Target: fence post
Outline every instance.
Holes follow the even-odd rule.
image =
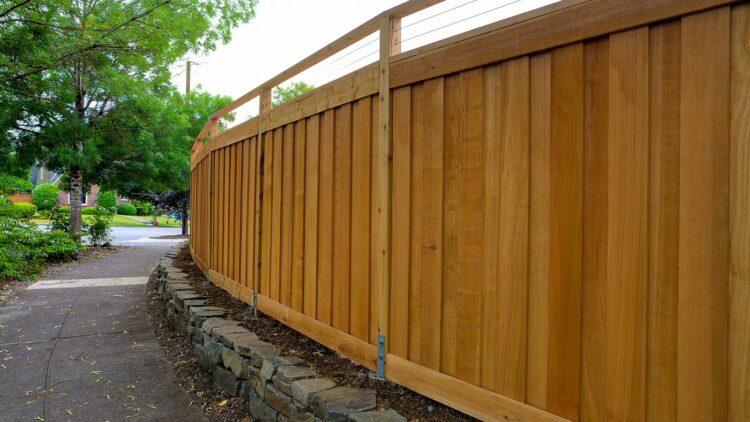
[[[380,306],[378,330],[378,356],[377,375],[385,378],[385,361],[388,350],[388,337],[390,322],[390,291],[391,273],[390,268],[391,250],[391,193],[392,129],[391,125],[392,107],[390,84],[390,56],[400,53],[400,18],[386,15],[381,17],[380,28],[379,97],[379,116],[377,170],[377,230],[375,234],[377,255],[376,270],[375,274],[380,284]]]

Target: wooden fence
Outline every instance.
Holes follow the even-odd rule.
[[[483,420],[750,421],[750,3],[725,0],[568,0],[404,53],[399,53],[400,18],[439,1],[414,0],[380,15],[216,113],[193,146],[191,252],[211,280],[265,313],[375,371],[380,361],[389,379]],[[272,87],[379,29],[382,59],[287,104],[271,110],[269,98]],[[260,95],[261,116],[218,134],[218,118]],[[384,338],[384,357],[378,358],[378,337]]]

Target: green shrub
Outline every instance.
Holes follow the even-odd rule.
[[[97,207],[86,207],[81,210],[82,215],[93,215],[97,214]]]
[[[103,245],[109,243],[112,239],[110,235],[111,227],[111,223],[113,216],[109,211],[98,206],[92,220],[88,223],[84,224],[84,232],[89,238],[90,244],[97,245]]]
[[[37,211],[37,207],[33,204],[25,202],[21,202],[17,203],[9,203],[11,204],[3,203],[0,207],[0,217],[6,217],[16,219],[28,219],[33,217]]]
[[[96,205],[110,212],[110,213],[114,213],[117,207],[117,194],[113,191],[105,191],[98,194],[97,203]]]
[[[21,218],[26,219],[32,218],[37,211],[37,207],[34,204],[26,202],[18,202],[13,205],[13,207],[16,211],[17,218]]]
[[[151,202],[147,201],[139,200],[133,200],[132,205],[136,207],[137,215],[150,216],[154,213],[154,206]]]
[[[117,207],[117,213],[121,215],[125,215],[132,216],[136,215],[137,211],[135,206],[128,204],[122,204]]]
[[[59,195],[59,189],[55,184],[49,183],[42,183],[35,187],[32,192],[33,203],[41,210],[45,210],[50,209],[56,205]]]
[[[66,206],[59,207],[55,207],[49,210],[49,216],[50,222],[49,226],[50,230],[54,230],[66,232],[69,232],[71,223],[70,218],[70,207]]]
[[[69,234],[58,231],[45,232],[38,229],[34,223],[21,221],[8,218],[0,218],[0,278],[11,279],[29,279],[41,270],[44,263],[75,258],[79,252],[85,249],[82,245],[72,239]]]

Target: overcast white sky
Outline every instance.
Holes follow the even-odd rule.
[[[211,93],[227,95],[236,98],[267,80],[383,11],[404,2],[402,0],[259,0],[255,19],[235,29],[230,43],[205,56],[192,57],[198,63],[192,66],[192,86],[202,85],[203,89]],[[402,51],[404,51],[551,3],[557,0],[448,0],[402,20]],[[377,33],[372,35],[291,80],[303,80],[318,86],[377,60]],[[173,68],[173,82],[182,90],[185,85],[184,63]],[[258,105],[256,101],[237,111],[238,121],[244,121],[249,114],[256,114]]]

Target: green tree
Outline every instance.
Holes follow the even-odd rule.
[[[279,86],[274,89],[272,97],[272,106],[277,107],[315,89],[316,87],[303,81],[298,82],[292,82],[286,87]]]
[[[97,197],[97,206],[110,213],[114,213],[116,211],[117,203],[117,194],[113,191],[100,191]]]
[[[33,189],[33,186],[30,181],[13,175],[5,174],[0,174],[0,196],[11,195],[17,194],[21,191],[29,191]]]
[[[121,194],[131,198],[137,198],[150,201],[160,208],[167,208],[183,215],[189,202],[190,151],[196,136],[210,116],[217,110],[231,103],[231,98],[226,96],[218,96],[207,93],[200,86],[185,96],[174,90],[151,107],[143,122],[151,126],[139,134],[139,142],[132,144],[125,154],[132,158],[127,161],[117,160],[102,160],[95,168],[98,183],[108,189],[116,190]],[[224,120],[231,121],[235,118],[231,113]]]
[[[39,210],[46,210],[50,209],[56,205],[59,197],[59,189],[54,183],[43,183],[36,186],[32,191],[32,196],[33,202]]]
[[[162,98],[173,95],[174,88],[170,83],[169,65],[190,53],[202,53],[230,40],[231,29],[253,18],[256,0],[130,0],[118,1],[78,0],[0,0],[0,111],[0,128],[4,132],[0,145],[22,166],[39,159],[51,170],[64,174],[71,193],[71,233],[78,234],[81,230],[80,197],[86,187],[108,177],[98,173],[103,161],[112,160],[112,166],[126,166],[137,158],[140,143],[148,140],[147,132],[153,127],[153,113],[163,113]],[[144,165],[154,165],[153,159]],[[137,163],[131,167],[143,167]]]

